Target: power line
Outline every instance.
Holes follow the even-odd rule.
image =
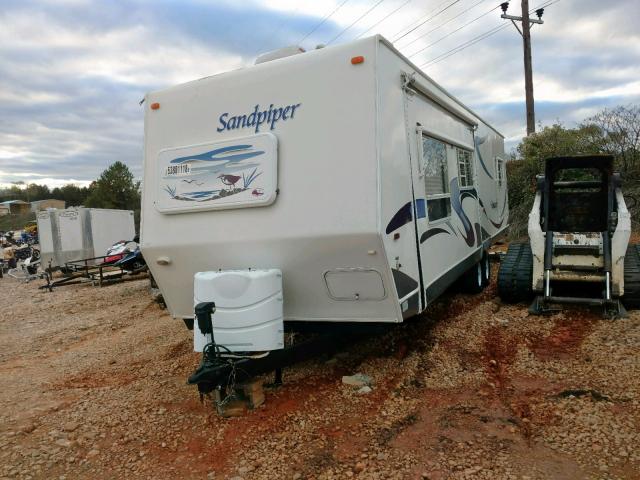
[[[462,0],[454,0],[449,4],[445,7],[437,12],[433,15],[420,23],[403,34],[393,40],[394,43],[400,40],[420,27],[431,20],[461,1]]]
[[[406,0],[405,2],[388,14],[381,19],[366,30],[356,37],[357,39],[360,38],[365,35],[376,27],[381,23],[392,16],[398,11],[412,1],[413,0]]]
[[[464,10],[448,20],[434,28],[420,35],[412,40],[408,43],[399,48],[406,48],[414,43],[420,39],[430,34],[439,29],[468,12],[474,8],[478,5],[486,1],[487,0],[480,0],[474,4],[470,7]]]
[[[440,3],[426,15],[422,17],[415,21],[410,22],[410,23],[403,27],[394,34],[390,36],[390,38],[394,38],[395,37],[406,30],[407,29],[419,23],[424,19],[430,16],[435,10],[448,3],[451,0],[445,0]]]
[[[418,50],[408,57],[411,58],[445,39],[478,20],[491,13],[499,7],[499,5],[493,8],[479,16],[464,24],[458,28],[441,37],[437,40],[426,46]]]
[[[508,24],[504,24],[491,29],[466,42],[465,42],[442,54],[420,65],[419,68],[422,68],[428,65],[436,64],[463,50],[497,33],[508,26]],[[533,13],[536,9],[545,8],[562,0],[553,0],[553,1],[545,3],[534,9],[529,13]]]
[[[326,46],[330,44],[341,36],[347,31],[360,21],[362,19],[365,17],[372,11],[385,1],[386,0],[378,0],[372,7],[367,10],[364,14],[359,17],[351,24],[326,43]]]
[[[330,18],[346,4],[349,0],[343,0],[331,13],[326,16],[303,37],[298,41],[298,45],[299,44],[311,35],[319,28]]]
[[[420,65],[419,68],[422,68],[428,65],[431,65],[439,62],[458,52],[463,50],[476,43],[497,33],[508,26],[508,24],[503,24],[479,35],[468,41],[463,43],[444,53]]]
[[[439,58],[443,56],[441,55],[423,64],[418,68],[421,68],[428,64],[435,64],[440,62],[478,42],[496,33],[500,30],[509,25],[506,24],[496,29],[491,30],[480,36],[483,37],[467,45],[463,44],[449,51],[444,54],[444,58]],[[553,4],[557,3],[562,0],[554,0],[543,4],[530,11],[531,14],[537,9],[542,8],[546,8]]]

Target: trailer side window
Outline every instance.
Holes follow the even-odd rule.
[[[448,181],[447,162],[446,145],[442,142],[423,135],[423,156],[424,172],[425,190],[427,195],[444,194],[449,192]]]
[[[456,148],[457,156],[458,169],[459,179],[459,183],[460,187],[469,187],[473,186],[473,173],[472,152],[458,148]]]
[[[427,203],[427,210],[428,220],[431,222],[449,217],[451,213],[447,156],[447,146],[443,142],[424,135],[422,137],[422,148],[424,179],[425,191]]]
[[[428,217],[429,221],[433,222],[433,221],[449,217],[451,215],[450,200],[449,198],[434,198],[436,199],[427,198],[427,203]]]
[[[496,157],[496,182],[497,180],[498,187],[502,187],[503,183],[504,173],[504,159],[500,158],[501,157]]]

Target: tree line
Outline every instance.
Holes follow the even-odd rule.
[[[34,183],[26,184],[22,182],[16,182],[9,187],[0,190],[0,201],[13,200],[22,200],[28,202],[49,199],[56,199],[65,201],[67,207],[76,206],[84,206],[94,208],[105,208],[134,210],[138,211],[140,207],[140,182],[134,180],[134,176],[126,165],[120,161],[116,161],[103,171],[100,176],[87,187],[83,187],[73,184],[69,184],[51,189],[47,186]]]

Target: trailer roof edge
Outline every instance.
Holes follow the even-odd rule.
[[[422,75],[445,95],[461,107],[499,135],[504,139],[506,137],[488,122],[454,96],[431,77],[416,65],[393,45],[390,41],[380,34],[377,34],[373,36],[380,42],[384,44],[395,53],[398,55],[416,71]]]
[[[501,137],[506,138],[502,133],[448,91],[416,65],[394,46],[390,41],[380,34],[377,34],[354,41],[355,42],[375,41],[383,44],[401,58],[414,70],[422,76],[444,95],[464,110],[473,116]],[[284,63],[294,61],[298,55],[294,55],[255,65],[251,65],[221,72],[167,87],[150,91],[145,94],[145,100],[148,96],[169,91],[190,84],[221,75],[226,75],[232,73],[237,73],[248,68],[256,67],[260,68],[264,68],[273,62]],[[345,45],[345,43],[324,48],[328,49]],[[302,55],[312,54],[319,50],[311,50]]]

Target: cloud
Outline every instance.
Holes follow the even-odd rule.
[[[385,0],[353,27],[346,29],[374,5],[368,0],[352,0],[341,6],[342,0],[290,0],[204,1],[139,0],[100,2],[85,0],[26,0],[4,4],[0,14],[0,142],[0,184],[23,179],[51,182],[90,181],[115,160],[124,161],[139,179],[142,174],[143,110],[138,104],[146,92],[245,66],[261,52],[300,42],[309,50],[344,31],[338,42],[352,40],[374,26],[367,34],[380,33],[393,40],[424,20],[424,24],[398,42],[408,54],[434,44],[411,59],[418,65],[434,59],[492,28],[504,24],[498,9],[458,31],[454,30],[497,5],[491,1],[463,0],[437,15],[449,2],[438,0]],[[546,125],[559,119],[571,126],[607,106],[640,102],[640,33],[636,25],[640,7],[637,1],[563,0],[548,7],[543,17],[545,24],[533,28],[534,80],[537,119]],[[502,31],[426,68],[427,73],[506,135],[508,148],[524,135],[524,91],[521,38],[510,24]],[[517,13],[517,2],[513,2],[509,13]]]

